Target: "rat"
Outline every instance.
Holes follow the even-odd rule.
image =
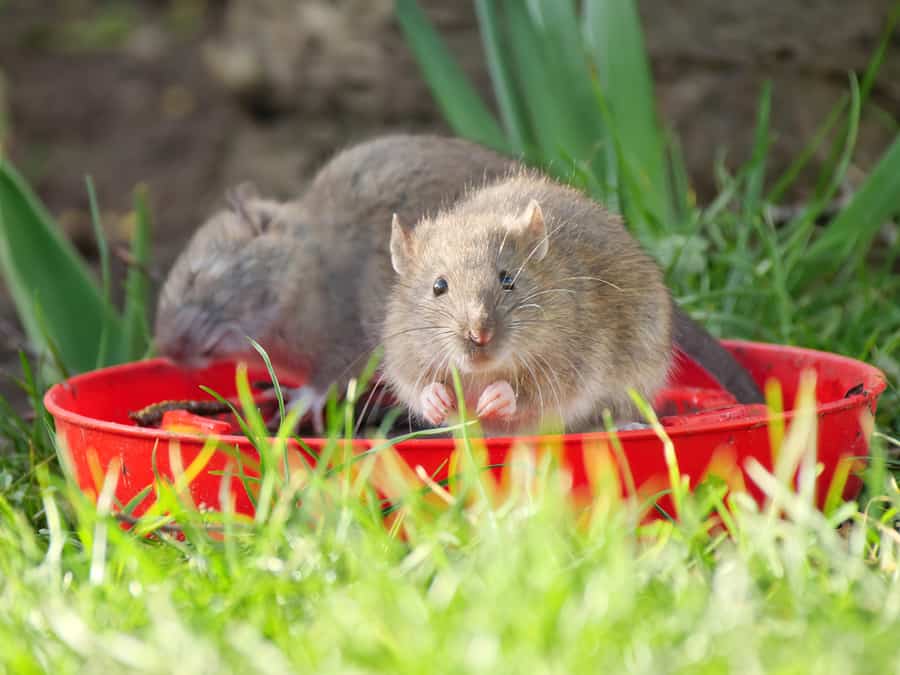
[[[306,398],[313,409],[316,432],[322,432],[322,411],[331,385],[343,392],[354,370],[378,345],[384,306],[393,278],[388,248],[390,217],[395,213],[412,222],[460,197],[467,186],[510,172],[517,162],[468,141],[437,136],[396,134],[355,145],[337,154],[320,169],[301,198],[284,202],[264,199],[249,183],[229,192],[228,205],[200,227],[171,268],[160,294],[154,330],[157,352],[187,366],[199,366],[212,361],[256,356],[246,336],[252,337],[267,351],[277,374],[304,381],[303,387],[287,392],[294,398]]]
[[[487,435],[536,432],[549,427],[578,431],[600,423],[602,411],[608,409],[618,424],[638,422],[638,412],[628,392],[629,387],[648,400],[666,383],[673,359],[672,302],[659,267],[628,232],[621,219],[578,191],[530,170],[478,188],[450,209],[415,223],[405,223],[397,216],[392,220],[391,261],[398,278],[388,302],[383,331],[385,379],[398,398],[427,423],[440,426],[457,406],[450,374],[451,365],[458,368],[467,409],[476,412]]]
[[[522,170],[522,163],[466,140],[423,134],[393,134],[366,141],[339,152],[322,167],[301,197],[286,201],[267,200],[247,183],[229,192],[226,206],[202,224],[175,262],[160,292],[154,328],[156,352],[187,366],[197,367],[213,361],[257,358],[246,337],[252,337],[266,349],[279,376],[305,383],[292,393],[313,403],[315,427],[321,429],[321,409],[331,384],[343,392],[352,373],[380,342],[387,300],[395,280],[389,248],[392,216],[395,212],[402,223],[413,223],[457,202],[468,189]],[[752,379],[716,340],[675,306],[673,310],[683,349],[742,401],[753,402],[761,398]]]

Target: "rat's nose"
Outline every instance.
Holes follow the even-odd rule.
[[[493,330],[489,327],[472,328],[468,332],[468,340],[479,347],[484,347],[490,342],[493,337]]]

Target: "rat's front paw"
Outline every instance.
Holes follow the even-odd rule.
[[[511,386],[505,379],[491,384],[482,392],[477,404],[476,413],[479,418],[486,419],[493,418],[504,420],[511,418],[516,413],[516,396]]]
[[[311,416],[314,434],[321,436],[324,435],[325,430],[324,419],[324,412],[327,400],[327,391],[323,393],[308,385],[283,390],[287,408],[300,407],[306,407],[307,411]]]
[[[443,384],[434,382],[425,387],[421,395],[421,404],[424,416],[427,422],[435,426],[439,426],[445,421],[450,410],[455,409],[455,399]]]

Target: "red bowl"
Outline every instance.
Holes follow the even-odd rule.
[[[204,440],[198,436],[135,426],[127,414],[163,399],[209,399],[198,387],[204,384],[228,398],[235,395],[235,363],[220,363],[201,370],[183,370],[167,360],[156,359],[111,367],[79,375],[50,388],[43,402],[55,420],[58,439],[82,489],[95,498],[111,462],[118,462],[119,472],[115,495],[118,504],[127,504],[154,481],[154,472],[173,480],[171,441],[178,440],[181,467],[187,467],[201,451]],[[835,472],[860,466],[868,453],[868,436],[863,426],[864,412],[874,413],[878,397],[885,387],[884,375],[874,367],[843,356],[806,349],[728,340],[723,343],[762,387],[770,377],[780,382],[787,411],[779,416],[789,429],[801,371],[811,369],[817,374],[818,461],[824,466],[817,480],[817,502],[821,508]],[[711,470],[727,480],[730,486],[742,486],[761,503],[764,496],[746,475],[746,459],[753,457],[768,470],[772,468],[768,411],[761,405],[737,405],[693,361],[681,359],[670,386],[653,402],[674,445],[681,474],[689,476],[692,487]],[[625,456],[638,493],[647,494],[669,487],[661,439],[650,429],[619,433]],[[574,493],[585,495],[590,489],[587,470],[600,453],[616,462],[607,449],[605,432],[530,439],[538,446],[558,448],[563,463],[571,470]],[[188,486],[195,505],[219,510],[222,474],[238,452],[254,460],[259,458],[249,441],[241,435],[220,435],[220,448]],[[419,465],[438,481],[447,477],[447,461],[456,444],[452,439],[425,438],[397,443],[396,451],[412,467]],[[515,439],[493,438],[484,440],[488,461],[498,476]],[[253,504],[237,477],[231,486],[236,512],[253,515]],[[842,492],[845,499],[857,496],[862,483],[852,470]],[[155,499],[151,490],[131,513],[136,516],[144,512]],[[372,447],[378,442],[361,439],[353,442],[358,452]],[[308,438],[303,440],[316,452],[324,446],[324,439]],[[269,379],[258,364],[250,369],[251,379]],[[620,485],[628,484],[620,469]],[[659,504],[670,506],[666,497]]]

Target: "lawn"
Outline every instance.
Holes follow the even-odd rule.
[[[644,522],[642,504],[621,500],[603,473],[595,478],[595,501],[575,504],[567,492],[565,475],[550,457],[521,456],[533,479],[514,478],[499,488],[471,470],[453,495],[408,493],[387,527],[367,488],[344,471],[318,472],[301,481],[285,480],[274,461],[264,471],[273,491],[255,521],[197,513],[172,487],[161,487],[170,518],[141,523],[151,537],[123,531],[103,496],[92,504],[66,479],[40,395],[60,372],[140,357],[147,350],[146,289],[134,273],[123,311],[110,308],[108,272],[97,285],[54,234],[54,226],[7,163],[0,181],[0,232],[5,232],[4,270],[32,342],[48,356],[25,366],[22,384],[32,399],[33,415],[24,420],[5,405],[0,412],[0,672],[319,672],[887,673],[900,670],[900,535],[895,527],[900,497],[892,472],[900,445],[900,238],[893,220],[900,211],[900,134],[847,203],[833,204],[853,155],[858,119],[878,74],[883,49],[859,78],[848,75],[847,97],[824,115],[821,132],[785,176],[766,175],[771,89],[761,91],[753,157],[736,173],[719,166],[720,195],[708,204],[695,203],[675,144],[656,122],[650,74],[632,2],[588,2],[582,17],[566,2],[545,5],[539,18],[525,4],[476,2],[499,115],[480,101],[412,0],[397,0],[402,27],[450,124],[461,135],[519,154],[624,213],[632,230],[664,266],[676,299],[716,334],[824,349],[861,359],[882,368],[890,383],[880,402],[863,495],[825,514],[814,508],[808,477],[793,487],[761,470],[754,477],[769,497],[764,508],[711,482],[692,495],[673,485],[682,505],[680,520]],[[35,303],[27,288],[53,288],[40,257],[50,255],[72,301],[97,320],[75,336],[66,333],[67,304]],[[784,209],[788,188],[818,148],[830,158],[811,197],[797,208]],[[800,415],[780,454],[814,460],[809,416]],[[11,261],[13,219],[42,240],[30,259]],[[146,260],[150,219],[140,195],[134,260]],[[881,46],[893,33],[896,11]],[[723,527],[709,520],[718,511]]]

